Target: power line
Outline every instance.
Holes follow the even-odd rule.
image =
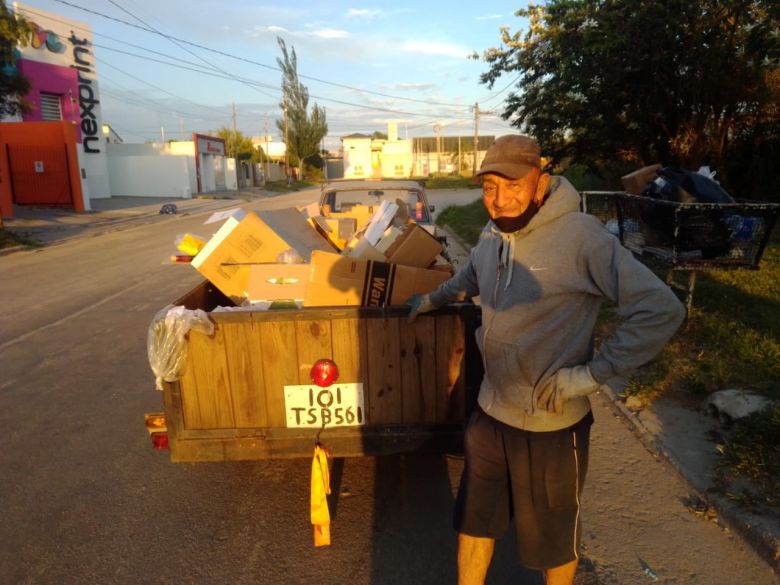
[[[187,67],[165,61],[144,56],[114,48],[94,44],[97,47],[134,57],[163,64],[176,68],[190,71],[223,79],[236,80],[235,76],[230,77],[214,72],[194,67]],[[314,95],[310,94],[311,97],[324,101],[365,109],[417,117],[431,117],[431,114],[405,111],[368,105]],[[272,86],[245,78],[237,78],[246,83],[276,89]],[[464,119],[468,119],[467,115],[461,117]],[[462,116],[450,116],[458,118]]]
[[[281,72],[278,67],[270,65],[239,56],[160,32],[155,29],[137,25],[128,21],[77,5],[66,0],[54,0],[60,3],[140,30],[161,36],[167,39],[188,45],[233,59],[276,71]],[[466,105],[423,100],[393,95],[375,91],[363,89],[306,75],[299,74],[299,77],[345,89],[405,101],[448,107],[464,108]],[[113,0],[108,1],[114,4]]]
[[[157,34],[165,38],[183,50],[197,58],[213,69],[221,72],[242,83],[240,80],[228,72],[218,66],[211,63],[190,49],[186,47],[175,38],[164,33],[154,27],[142,19],[115,2],[115,0],[108,0],[110,3],[137,20]],[[244,84],[260,94],[273,97],[257,88],[247,84]]]
[[[173,93],[163,88],[151,83],[101,59],[95,59],[102,64],[138,81],[152,88],[160,91],[175,98],[189,103],[199,107],[213,111],[222,115],[225,113],[222,111],[210,106],[203,105]]]
[[[491,96],[477,102],[481,103],[485,103],[489,102],[493,100],[517,82],[522,76],[522,74],[515,78],[508,84],[502,89]]]
[[[230,74],[223,75],[211,70],[205,70],[193,62],[166,55],[166,57],[191,65],[192,67],[185,66],[103,45],[92,43],[95,47],[153,62],[218,78],[238,81],[245,84],[253,85],[279,91],[277,87]],[[420,117],[431,117],[430,113],[419,113],[367,105],[310,94],[310,97],[320,100],[358,108],[407,116]],[[299,76],[365,93],[372,93],[395,99],[425,103],[433,105],[444,105],[430,102],[364,90],[348,86],[301,75]],[[135,28],[163,36],[164,35],[126,21],[75,5],[64,0],[56,0],[56,1]],[[239,60],[278,71],[278,68],[273,67],[247,59],[239,57],[180,39],[175,39],[182,42]],[[156,54],[160,53],[103,34],[93,33],[98,36]],[[446,107],[466,108],[465,106],[451,104]],[[82,30],[90,30],[82,27],[73,27]],[[462,116],[463,119],[470,119],[470,116]],[[29,13],[36,13],[26,9],[24,10]],[[271,95],[272,99],[281,99]],[[53,19],[58,22],[64,23],[64,21]]]

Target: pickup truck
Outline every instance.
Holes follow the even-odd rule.
[[[446,237],[437,232],[432,215],[435,211],[435,206],[429,204],[424,185],[419,182],[411,180],[381,180],[336,180],[324,183],[321,190],[320,202],[320,213],[325,216],[337,217],[348,214],[352,217],[358,218],[358,228],[369,220],[383,201],[405,204],[408,216],[442,242],[446,248]]]
[[[482,361],[473,335],[481,316],[479,308],[471,304],[452,305],[408,322],[408,307],[346,307],[261,310],[215,311],[215,307],[229,307],[234,304],[206,280],[173,304],[206,311],[214,325],[213,336],[191,330],[183,343],[186,364],[179,380],[162,383],[164,412],[148,414],[145,420],[155,446],[169,449],[172,462],[189,462],[310,457],[315,444],[325,444],[335,457],[417,452],[459,453],[462,449],[462,429],[475,402],[482,375]]]

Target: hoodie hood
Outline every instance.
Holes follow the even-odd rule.
[[[504,290],[510,286],[513,274],[515,240],[568,213],[580,211],[580,195],[566,178],[558,176],[552,176],[542,204],[525,227],[511,233],[504,232],[491,219],[488,224],[488,229],[502,240],[499,252],[499,264],[507,273]]]

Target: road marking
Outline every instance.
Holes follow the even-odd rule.
[[[135,284],[127,287],[95,303],[85,307],[71,314],[33,330],[29,331],[18,337],[0,344],[0,351],[8,347],[24,340],[40,332],[44,331],[61,324],[71,319],[82,315],[117,298],[127,292],[143,285],[149,285],[145,280],[140,280]]]

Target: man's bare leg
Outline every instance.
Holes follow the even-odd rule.
[[[544,572],[546,585],[573,585],[575,575],[578,563],[577,558],[575,560],[563,565],[549,569]]]
[[[459,533],[458,538],[458,585],[483,585],[488,568],[490,564],[494,548],[495,540],[490,538],[475,537]]]

